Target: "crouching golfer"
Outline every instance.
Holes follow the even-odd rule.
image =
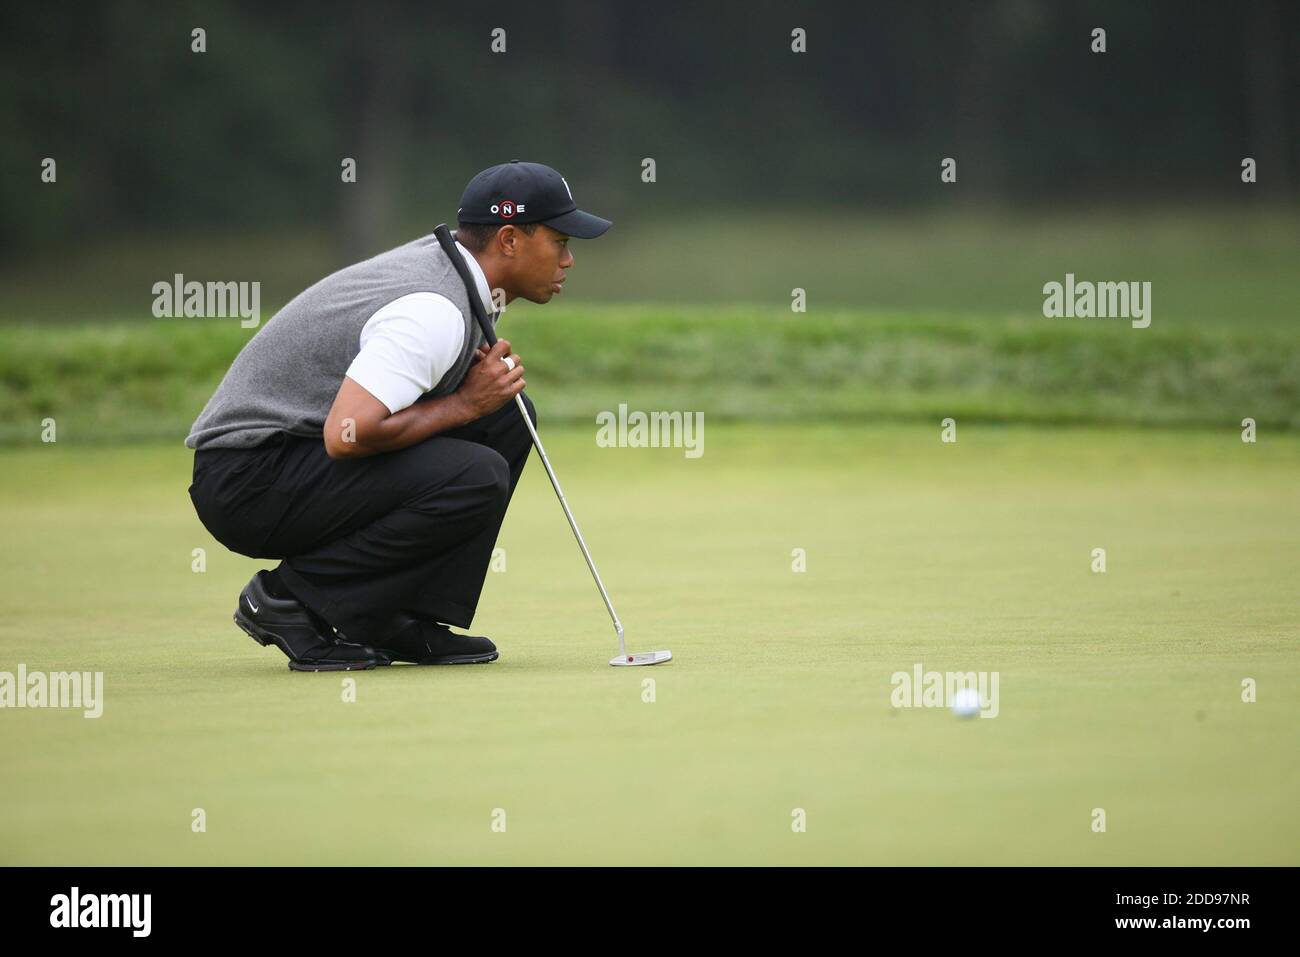
[[[426,236],[325,277],[292,300],[245,345],[195,423],[185,444],[196,451],[190,496],[203,525],[226,547],[247,557],[280,559],[278,568],[258,572],[240,594],[235,620],[255,641],[280,647],[296,671],[366,669],[396,661],[443,664],[492,661],[498,652],[490,639],[453,633],[448,626],[470,628],[501,522],[529,454],[530,437],[513,399],[525,387],[524,366],[503,338],[489,351],[467,298],[477,294],[495,327],[493,291],[543,304],[559,292],[573,261],[568,239],[599,237],[612,223],[577,209],[565,179],[548,166],[514,161],[482,171],[469,182],[461,200],[455,241],[478,287],[470,292],[434,235]]]

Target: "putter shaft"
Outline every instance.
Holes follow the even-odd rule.
[[[559,501],[610,616],[618,636],[620,657],[626,655],[624,632],[623,628],[573,515],[570,509],[557,477],[550,463],[538,434],[523,402],[521,394],[516,394],[515,401]]]

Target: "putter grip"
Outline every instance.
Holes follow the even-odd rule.
[[[469,305],[489,347],[496,345],[497,339],[494,330],[488,320],[477,291],[476,283],[467,265],[456,246],[450,231],[446,224],[439,224],[434,231],[434,235],[459,275],[466,289]]]

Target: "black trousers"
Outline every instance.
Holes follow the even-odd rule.
[[[207,449],[196,452],[190,495],[202,524],[228,549],[250,557],[280,559],[279,576],[296,597],[352,641],[381,643],[397,630],[399,613],[467,628],[471,624],[502,520],[529,454],[531,439],[513,400],[494,413],[401,450],[353,460],[331,460],[321,439],[280,434],[252,449]],[[523,400],[534,423],[536,410],[526,395]]]

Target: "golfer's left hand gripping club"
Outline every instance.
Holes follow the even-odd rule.
[[[670,660],[672,656],[668,650],[630,654],[626,652],[624,630],[569,506],[534,425],[524,404],[522,391],[515,396],[515,403],[521,415],[593,578],[597,586],[615,628],[619,645],[619,656],[610,659],[610,664],[616,666],[652,665]],[[477,290],[476,283],[446,224],[440,224],[434,231],[435,236],[465,284],[470,307],[489,347],[497,343],[495,332],[488,320]],[[504,357],[507,367],[513,368],[513,363],[508,357]]]

